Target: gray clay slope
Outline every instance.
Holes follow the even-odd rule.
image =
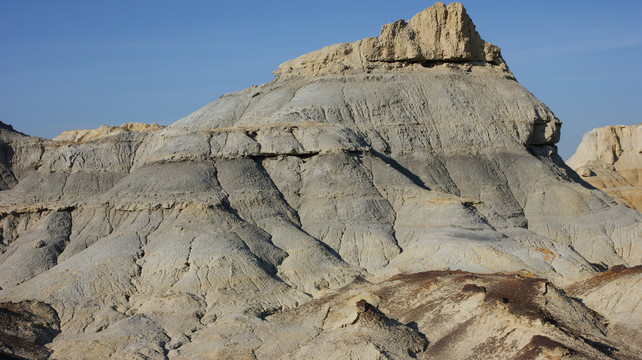
[[[479,273],[526,271],[562,287],[616,265],[634,266],[642,264],[641,214],[618,204],[581,180],[555,153],[561,124],[551,111],[516,81],[495,46],[482,40],[460,4],[437,4],[407,21],[384,25],[380,37],[327,47],[280,65],[272,82],[225,96],[166,128],[153,131],[112,131],[85,141],[76,139],[44,140],[1,129],[0,231],[0,301],[36,300],[52,305],[59,315],[62,332],[50,346],[62,358],[84,358],[100,347],[116,358],[144,354],[151,357],[209,356],[203,349],[230,349],[232,339],[254,353],[269,336],[247,335],[263,328],[264,317],[297,307],[362,278],[375,283],[396,274],[449,268]],[[302,341],[277,356],[309,356],[316,345]],[[314,340],[322,348],[344,335],[331,332]],[[393,333],[420,347],[414,335],[392,329]],[[146,346],[133,346],[143,338]],[[313,326],[300,331],[320,331]]]

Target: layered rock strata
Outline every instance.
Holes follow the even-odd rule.
[[[55,141],[30,137],[4,128],[0,129],[1,198],[0,302],[40,301],[56,309],[61,333],[47,346],[56,358],[198,358],[227,357],[290,358],[340,355],[353,358],[434,356],[462,358],[464,352],[502,358],[510,354],[577,354],[600,358],[629,354],[596,313],[556,289],[578,283],[613,265],[634,266],[642,262],[640,213],[620,205],[600,191],[587,187],[556,153],[560,122],[551,111],[516,82],[494,45],[482,41],[461,4],[436,4],[408,20],[384,26],[380,37],[325,48],[281,65],[270,83],[227,95],[166,128],[149,131],[108,131],[108,136],[67,135]],[[393,279],[414,279],[411,273],[448,268],[467,272],[463,282],[444,274],[447,286],[433,297]],[[476,340],[477,348],[462,347],[460,352],[447,352],[479,328],[506,340]],[[401,303],[378,293],[398,289]],[[451,327],[439,327],[438,312]]]
[[[78,143],[86,142],[118,134],[124,132],[141,132],[146,133],[156,131],[165,127],[155,123],[151,124],[137,123],[127,123],[117,127],[104,125],[94,130],[85,129],[81,130],[71,130],[65,131],[53,139],[56,141]]]

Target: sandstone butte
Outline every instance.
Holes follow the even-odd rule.
[[[638,211],[642,211],[642,124],[628,126],[609,126],[595,129],[585,134],[575,154],[567,160],[567,164],[577,172],[582,178],[590,184],[610,195],[617,201]]]
[[[438,3],[407,20],[385,25],[378,37],[327,47],[282,64],[269,83],[228,94],[164,129],[139,125],[66,133],[55,141],[28,136],[3,125],[0,131],[0,288],[0,350],[6,356],[41,359],[428,359],[639,358],[641,353],[642,214],[618,203],[588,184],[562,161],[555,150],[561,124],[554,114],[516,81],[495,45],[483,41],[461,4]]]

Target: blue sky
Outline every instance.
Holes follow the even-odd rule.
[[[381,25],[400,18],[407,19],[434,3],[425,1],[407,0],[398,2],[374,0],[365,1],[327,0],[322,2],[284,1],[87,1],[1,0],[0,6],[0,120],[25,133],[50,138],[67,129],[95,128],[103,124],[116,125],[126,122],[156,122],[167,125],[194,111],[223,94],[270,81],[274,70],[282,62],[327,45],[378,35]],[[640,123],[642,110],[642,1],[551,1],[463,0],[464,5],[483,38],[501,47],[504,58],[520,83],[546,104],[563,122],[560,154],[565,158],[573,153],[583,133],[599,126]]]

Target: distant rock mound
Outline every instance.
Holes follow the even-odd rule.
[[[613,197],[616,201],[642,212],[642,124],[628,126],[609,126],[595,129],[585,134],[574,155],[567,160],[567,164],[577,172],[584,180]]]
[[[84,142],[91,141],[110,136],[126,131],[147,133],[163,129],[166,126],[161,126],[156,123],[151,124],[139,123],[132,123],[124,123],[120,126],[113,126],[103,125],[97,129],[89,130],[85,129],[81,130],[69,130],[63,132],[57,136],[52,140],[66,142]]]
[[[577,292],[591,301],[593,310],[558,290],[592,278],[605,269],[642,265],[642,215],[581,182],[556,153],[561,121],[511,76],[497,48],[482,40],[460,4],[437,4],[408,20],[385,25],[379,37],[325,48],[280,65],[272,82],[226,95],[165,128],[127,126],[69,133],[54,140],[31,137],[0,127],[0,303],[34,301],[49,304],[58,316],[61,334],[44,345],[54,359],[103,358],[189,359],[230,358],[467,358],[496,358],[558,356],[633,358],[637,347],[622,343],[640,334],[616,312],[635,307],[640,297],[623,291],[615,309],[600,300],[610,284]],[[618,330],[611,333],[596,309],[619,321]],[[626,275],[617,284],[632,284],[640,277]]]

